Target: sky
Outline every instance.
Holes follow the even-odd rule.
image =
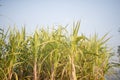
[[[68,23],[68,31],[71,27],[69,26],[72,26],[73,22],[80,21],[81,23],[81,25],[79,33],[83,33],[86,35],[92,35],[95,33],[96,33],[100,36],[102,36],[107,33],[109,32],[108,38],[109,37],[113,37],[109,40],[108,44],[115,49],[117,49],[117,46],[120,45],[120,34],[118,31],[120,27],[120,0],[0,0],[0,27],[4,28],[4,29],[8,28],[9,24],[12,28],[15,24],[18,28],[18,29],[22,29],[20,28],[25,25],[26,29],[28,33],[34,32],[37,26],[40,27],[42,26],[43,27],[47,26],[52,27],[52,26],[61,25],[66,26]]]

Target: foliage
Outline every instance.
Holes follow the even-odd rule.
[[[73,30],[72,34],[68,35],[66,28],[59,26],[58,25],[58,29],[48,30],[50,29],[44,29],[36,30],[33,35],[28,36],[26,33],[25,28],[24,28],[20,31],[15,28],[7,31],[7,33],[5,33],[3,29],[0,29],[0,80],[50,80],[104,80],[104,77],[106,73],[110,67],[109,62],[108,63],[110,56],[110,51],[108,47],[104,44],[109,40],[105,38],[107,34],[101,38],[99,38],[96,34],[92,37],[89,37],[89,38],[82,34],[83,35],[78,35],[80,25],[79,21],[73,25]]]

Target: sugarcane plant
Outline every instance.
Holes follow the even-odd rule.
[[[59,25],[57,29],[53,27],[52,29],[47,29],[43,28],[39,29],[36,29],[34,33],[31,35],[26,34],[26,31],[24,26],[21,30],[19,30],[15,27],[16,28],[9,28],[6,32],[2,29],[0,29],[0,80],[103,80],[105,79],[105,75],[108,71],[108,69],[112,66],[109,64],[110,54],[111,52],[109,47],[108,47],[106,43],[109,39],[109,38],[106,39],[107,34],[100,38],[99,39],[97,34],[96,34],[92,37],[87,37],[83,34],[79,35],[80,22],[78,22],[73,24],[73,28],[71,34],[68,34],[69,31],[67,31],[66,27]]]

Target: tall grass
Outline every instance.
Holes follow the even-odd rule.
[[[109,40],[105,38],[107,34],[101,38],[98,38],[97,34],[92,37],[87,37],[84,35],[78,35],[80,25],[79,21],[73,25],[73,30],[71,34],[68,34],[66,28],[62,27],[63,26],[58,26],[58,29],[48,30],[50,29],[45,29],[43,28],[34,32],[33,35],[26,35],[25,27],[24,29],[23,27],[21,31],[14,29],[9,30],[9,32],[5,33],[4,30],[0,29],[0,80],[103,80],[106,78],[104,77],[108,70],[110,66],[108,62],[110,57],[110,51],[108,47],[104,44]]]

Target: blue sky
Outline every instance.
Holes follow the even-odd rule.
[[[118,45],[120,45],[120,33],[118,33],[118,30],[120,26],[120,0],[0,0],[0,4],[3,6],[0,6],[0,26],[4,27],[5,28],[9,25],[14,26],[14,23],[20,29],[22,25],[25,25],[27,30],[27,32],[33,32],[36,28],[36,26],[51,26],[60,24],[64,26],[67,24],[69,24],[68,29],[70,26],[75,21],[81,21],[81,25],[80,32],[78,33],[83,33],[86,35],[94,35],[92,34],[97,33],[101,36],[110,31],[109,36],[112,36],[111,41],[110,39],[109,43],[112,47],[117,48]]]

